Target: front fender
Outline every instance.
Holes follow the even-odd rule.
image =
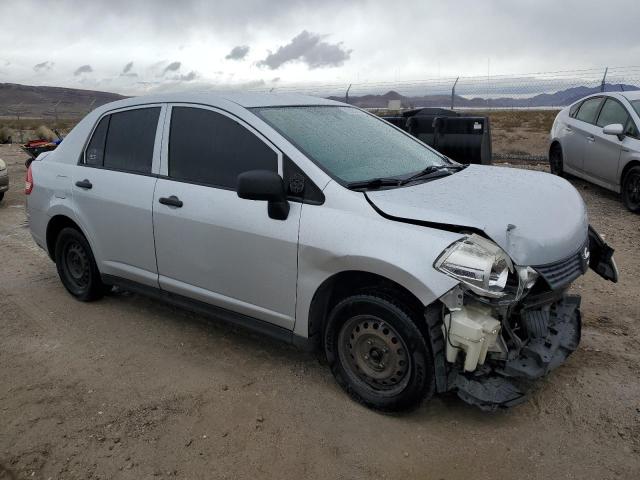
[[[347,271],[358,271],[378,275],[401,285],[408,290],[426,306],[432,303],[457,284],[456,280],[435,270],[432,265],[442,251],[464,235],[426,227],[399,222],[383,218],[372,209],[362,194],[348,192],[360,197],[362,205],[351,209],[344,209],[345,201],[341,202],[333,208],[331,192],[326,192],[327,202],[321,206],[303,205],[300,225],[298,263],[298,279],[295,334],[308,337],[308,318],[314,294],[325,281],[334,275]]]

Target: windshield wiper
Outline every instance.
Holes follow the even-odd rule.
[[[446,172],[446,176],[447,175],[453,174],[447,170],[454,170],[458,171],[464,169],[469,165],[457,164],[452,164],[450,165],[431,165],[427,167],[421,171],[404,179],[400,181],[399,185],[404,185],[418,179],[423,178],[427,178],[431,177],[436,173],[442,172],[442,173]]]
[[[346,184],[346,187],[350,189],[376,189],[387,186],[397,186],[401,184],[401,180],[396,178],[386,178],[383,177],[379,178],[375,178],[367,180],[350,182]]]

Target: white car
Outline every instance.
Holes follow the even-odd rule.
[[[558,175],[570,174],[621,194],[624,205],[633,212],[640,214],[640,90],[630,92],[610,92],[591,95],[561,110],[555,120],[551,130],[549,156],[551,171]]]
[[[6,163],[0,158],[0,202],[4,197],[5,193],[9,188],[9,182],[8,171]]]

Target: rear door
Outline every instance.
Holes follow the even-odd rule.
[[[301,204],[292,202],[288,218],[284,221],[268,218],[267,203],[241,199],[236,194],[237,175],[245,171],[259,169],[271,170],[282,174],[283,155],[265,138],[238,118],[218,109],[191,105],[172,105],[168,117],[168,125],[163,143],[162,165],[153,203],[155,236],[160,285],[162,289],[260,319],[291,330],[294,324],[296,295],[298,232]]]
[[[154,246],[152,214],[153,193],[157,179],[155,175],[158,171],[161,136],[160,120],[165,112],[160,104],[114,111],[104,115],[96,125],[72,179],[74,204],[78,218],[84,231],[88,236],[101,273],[120,277],[157,287],[157,270]]]
[[[626,127],[630,119],[630,115],[624,106],[615,98],[607,97],[597,118],[596,125],[591,127],[591,133],[587,138],[584,167],[585,173],[609,184],[616,184],[618,175],[620,158],[624,137],[620,138],[615,135],[605,135],[602,127],[613,124],[620,124]]]
[[[592,130],[602,103],[602,97],[592,97],[583,101],[574,117],[569,119],[565,128],[566,137],[563,143],[563,160],[569,167],[578,171],[583,171],[585,151],[587,147],[587,138],[592,136]]]

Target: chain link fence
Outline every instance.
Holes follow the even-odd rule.
[[[492,129],[493,159],[500,161],[541,161],[546,159],[548,134],[557,110],[587,95],[601,91],[624,91],[640,89],[640,66],[628,66],[505,75],[440,77],[413,81],[349,83],[287,83],[283,79],[272,86],[248,89],[255,92],[296,93],[334,99],[381,113],[424,107],[434,107],[454,109],[458,111],[473,110],[475,114],[489,116]],[[0,103],[0,143],[9,130],[13,129],[15,141],[25,141],[40,124],[59,129],[64,133],[92,109],[109,100],[84,96],[81,100],[71,101],[67,98],[48,104]],[[207,91],[227,92],[235,90],[231,85],[222,89],[218,86]]]

